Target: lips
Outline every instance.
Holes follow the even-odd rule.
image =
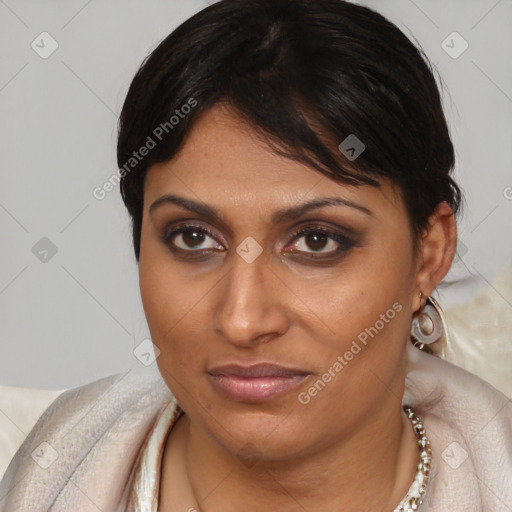
[[[216,367],[207,372],[216,391],[233,400],[247,402],[261,402],[281,395],[296,387],[311,374],[304,370],[289,368],[269,363],[260,363],[249,366],[243,366],[232,364]]]
[[[299,375],[305,375],[309,373],[305,371],[296,369],[289,369],[278,365],[266,363],[261,363],[246,367],[233,364],[217,367],[207,372],[213,375],[235,376],[245,378],[277,377],[291,377]]]

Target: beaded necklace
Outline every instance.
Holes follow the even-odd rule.
[[[426,435],[424,427],[421,420],[412,410],[409,406],[404,406],[403,410],[407,413],[408,417],[411,421],[414,431],[418,439],[418,445],[420,452],[420,460],[414,480],[405,496],[393,512],[413,512],[418,510],[423,501],[430,475],[432,452],[430,442]]]

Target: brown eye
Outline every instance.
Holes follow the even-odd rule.
[[[351,248],[354,244],[350,238],[339,232],[331,231],[319,226],[320,227],[309,227],[302,229],[295,234],[293,239],[294,241],[291,245],[300,253],[309,254],[313,256],[319,255],[330,256],[346,251]]]
[[[196,226],[183,226],[163,235],[163,242],[172,250],[187,252],[196,252],[216,250],[217,251],[224,248],[218,243],[210,232],[204,228]]]
[[[199,230],[194,230],[188,229],[190,230],[185,230],[181,232],[181,236],[183,241],[186,246],[191,247],[196,247],[201,245],[204,241],[206,237],[204,233]]]
[[[329,237],[323,233],[313,232],[305,235],[304,238],[306,246],[314,251],[319,251],[323,249],[329,241]]]

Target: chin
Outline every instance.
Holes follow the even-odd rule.
[[[210,418],[202,418],[207,421],[206,428],[210,436],[214,438],[220,445],[232,454],[242,459],[247,458],[251,460],[255,458],[275,462],[287,460],[297,456],[305,450],[305,434],[311,432],[306,418],[301,417],[289,407],[285,407],[263,410],[253,405],[237,404],[227,408],[219,407],[217,411],[222,411],[220,416],[216,416],[218,423]]]

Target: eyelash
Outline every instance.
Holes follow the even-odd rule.
[[[339,244],[338,248],[327,253],[298,251],[303,257],[311,259],[326,259],[335,257],[346,252],[355,245],[354,241],[346,235],[339,232],[330,230],[322,226],[306,226],[295,231],[292,235],[292,243],[308,234],[320,234],[325,236]],[[162,241],[169,249],[174,254],[186,254],[185,258],[191,259],[197,259],[204,257],[204,253],[220,252],[216,249],[209,249],[189,250],[173,247],[171,241],[181,233],[194,230],[203,233],[216,240],[215,235],[208,229],[202,226],[191,224],[185,224],[171,231],[164,231],[161,237]],[[194,253],[198,254],[193,256]]]

